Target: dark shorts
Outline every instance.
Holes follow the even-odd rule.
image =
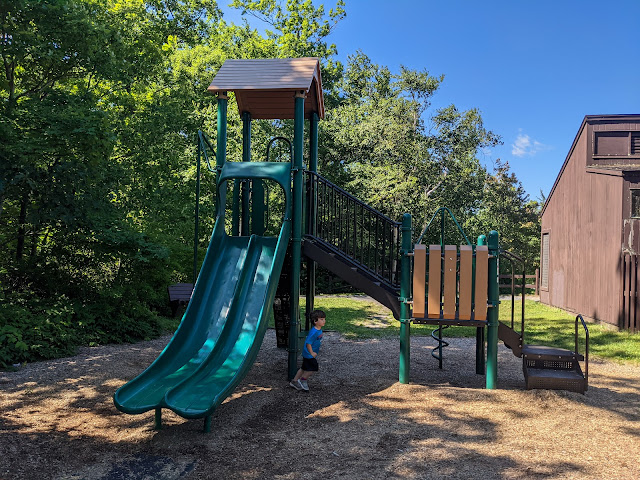
[[[316,358],[311,358],[311,359],[303,357],[302,367],[302,370],[306,371],[310,371],[314,372],[318,371],[318,363]]]

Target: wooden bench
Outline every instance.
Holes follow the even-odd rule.
[[[193,290],[194,285],[190,283],[178,283],[168,287],[169,298],[170,304],[172,311],[172,316],[175,317],[180,306],[188,304],[190,300]]]

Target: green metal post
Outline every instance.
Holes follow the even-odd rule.
[[[499,298],[498,275],[499,236],[497,231],[494,230],[489,233],[488,241],[489,253],[488,272],[489,276],[488,295],[489,308],[487,318],[487,362],[486,385],[486,389],[493,389],[497,388],[497,365],[498,331]]]
[[[300,328],[299,317],[300,307],[299,303],[300,293],[301,259],[301,244],[303,217],[303,154],[304,120],[304,106],[305,96],[303,91],[295,95],[294,139],[293,191],[292,200],[293,205],[292,226],[292,244],[291,301],[289,340],[289,350],[288,367],[289,379],[293,378],[297,371],[298,343],[298,337]]]
[[[246,181],[241,184],[241,234],[244,236],[249,236],[249,208],[250,194],[249,183]],[[247,112],[243,112],[242,116],[243,128],[243,145],[242,158],[243,162],[251,162],[251,115]]]
[[[204,420],[204,427],[203,429],[205,433],[209,433],[211,430],[211,422],[212,418],[210,414],[209,416],[206,416]]]
[[[218,176],[226,161],[227,129],[227,114],[228,98],[226,92],[222,92],[218,94],[218,99],[217,103],[218,107],[217,124],[217,137],[216,160],[216,167]],[[218,212],[217,208],[221,206],[216,206],[216,215]]]
[[[484,327],[478,327],[476,330],[476,374],[483,375],[485,374],[485,331]],[[487,239],[485,235],[480,235],[477,240],[477,245],[481,246],[483,245],[487,245]],[[475,298],[475,284],[472,293],[472,298]],[[475,257],[474,260],[474,267],[473,278],[475,278]]]
[[[307,281],[306,304],[306,315],[305,330],[310,329],[309,320],[309,315],[314,309],[316,270],[316,264],[312,259],[307,259]],[[310,132],[309,136],[310,140],[309,151],[309,170],[312,172],[317,172],[318,158],[318,123],[319,119],[318,114],[314,112],[311,116],[310,121]],[[307,233],[316,236],[317,196],[315,190],[315,184],[311,183],[309,190],[308,207],[308,216],[307,220],[309,228]]]
[[[401,280],[400,293],[401,300],[400,307],[400,350],[399,373],[399,382],[403,384],[409,383],[410,371],[410,310],[408,300],[410,292],[411,274],[411,260],[408,254],[412,252],[411,218],[410,214],[404,213],[402,223],[402,238]]]
[[[216,164],[218,171],[223,167],[226,160],[227,130],[227,112],[228,98],[225,91],[218,95],[217,135]]]

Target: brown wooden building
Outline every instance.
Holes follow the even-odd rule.
[[[597,321],[640,332],[640,271],[638,259],[640,255],[640,115],[602,115],[585,117],[569,152],[544,206],[542,214],[540,288],[540,302],[585,315]]]

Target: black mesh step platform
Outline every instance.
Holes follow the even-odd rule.
[[[554,347],[526,345],[522,348],[523,370],[527,389],[546,389],[565,390],[583,393],[588,389],[587,379],[583,373],[579,361],[584,359],[584,356],[569,350]]]
[[[527,389],[545,389],[566,390],[584,394],[587,388],[586,380],[578,364],[577,369],[554,369],[525,367],[523,368],[525,379]]]

